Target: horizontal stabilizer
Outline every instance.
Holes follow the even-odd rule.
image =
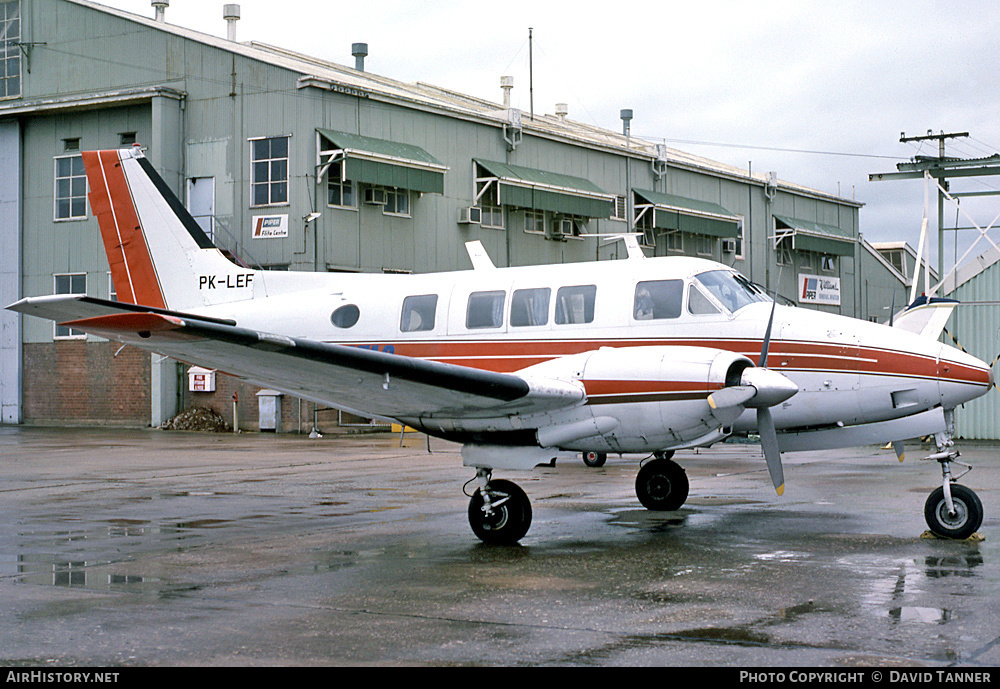
[[[937,297],[928,298],[922,295],[903,311],[894,317],[892,326],[899,329],[917,334],[934,340],[938,339],[955,307],[960,303],[956,300]]]

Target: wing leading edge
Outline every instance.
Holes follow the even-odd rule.
[[[580,404],[585,396],[581,386],[552,379],[532,380],[513,374],[498,373],[351,346],[283,336],[240,327],[230,321],[159,309],[152,309],[80,296],[25,298],[8,309],[52,319],[68,327],[133,345],[186,362],[220,370],[299,397],[372,416],[416,418],[420,417],[479,418],[517,413],[533,413]]]

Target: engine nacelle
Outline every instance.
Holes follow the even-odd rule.
[[[584,406],[565,414],[553,414],[550,424],[538,430],[539,444],[570,450],[600,450],[614,452],[640,452],[709,444],[723,437],[744,408],[712,409],[708,402],[708,395],[727,386],[739,384],[742,372],[754,364],[747,357],[714,348],[679,346],[641,346],[621,348],[607,348],[551,361],[521,372],[526,375],[535,372],[549,377],[582,382],[587,396]]]

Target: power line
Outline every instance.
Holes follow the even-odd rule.
[[[669,139],[658,137],[649,137],[644,136],[640,138],[658,140],[667,143],[723,147],[740,149],[759,150],[816,155],[822,155],[850,157],[884,159],[893,160],[909,160],[905,157],[835,151],[829,151],[762,146],[746,144],[738,144],[677,139]]]

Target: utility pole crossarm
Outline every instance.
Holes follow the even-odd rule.
[[[936,140],[942,143],[945,139],[952,138],[965,138],[969,136],[969,132],[955,133],[940,133],[935,135],[928,132],[927,135],[908,137],[903,133],[901,133],[900,142],[903,143],[915,141]]]

